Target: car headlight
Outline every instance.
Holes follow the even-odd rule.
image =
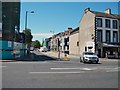
[[[85,59],[89,59],[89,57],[85,57]]]

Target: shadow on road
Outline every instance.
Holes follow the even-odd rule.
[[[86,64],[92,64],[90,65],[95,64],[103,64],[100,62],[98,63],[83,63]]]
[[[26,55],[25,56],[15,59],[18,61],[52,61],[57,60],[57,59],[44,55],[37,55],[34,53],[30,53],[32,54]]]

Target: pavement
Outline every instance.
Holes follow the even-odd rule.
[[[33,53],[32,51],[30,55],[26,55],[22,57],[12,60],[0,60],[0,62],[10,62],[23,61],[38,61],[39,57],[40,57],[40,52],[42,55],[41,56],[44,55],[49,57],[50,58],[54,59],[55,60],[63,60],[68,61],[73,59],[77,59],[81,58],[77,55],[67,55],[67,58],[66,59],[64,58],[65,54],[64,53],[60,53],[60,59],[58,57],[58,52],[52,51],[44,52],[34,51]],[[100,61],[116,61],[120,60],[120,59],[110,59],[104,58],[100,58]],[[40,61],[45,61],[43,59]]]
[[[43,54],[57,59],[58,57],[58,52],[52,51],[48,51],[50,52],[40,52]],[[78,55],[67,55],[68,59],[70,60],[74,58],[80,59],[79,58],[81,57]],[[101,60],[104,61],[116,61],[120,60],[120,59],[112,59],[104,58],[100,58],[100,62]],[[60,58],[63,59],[64,59],[65,54],[64,53],[60,53]]]
[[[23,61],[29,61],[27,60],[32,61],[32,57],[31,59],[32,54],[30,55],[26,55],[19,58],[8,60],[0,60],[0,62],[10,62]]]

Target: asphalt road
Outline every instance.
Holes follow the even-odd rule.
[[[118,63],[116,60],[110,61],[101,60],[99,64],[86,64],[80,63],[78,58],[73,58],[69,61],[58,61],[53,59],[53,58],[37,53],[38,54],[34,57],[34,61],[28,61],[10,62],[3,62],[1,67],[0,68],[2,68],[2,87],[5,88],[118,88]],[[36,58],[36,62],[35,60]]]

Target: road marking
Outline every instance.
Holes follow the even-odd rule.
[[[82,69],[80,68],[49,68],[52,70],[64,70],[75,69]]]
[[[82,68],[82,70],[89,70],[87,71],[92,70],[94,69],[86,68]]]
[[[116,67],[118,68],[113,68],[110,70],[105,71],[107,72],[118,72],[120,67]]]
[[[75,69],[84,70],[88,70],[89,71],[90,70],[94,70],[98,68],[90,68],[92,69],[88,68],[49,68],[52,70],[68,70]]]
[[[29,72],[29,74],[75,74],[84,73],[84,71],[81,71],[77,72]]]
[[[118,72],[118,70],[108,70],[105,72]]]
[[[4,68],[8,66],[0,66],[0,68]]]

